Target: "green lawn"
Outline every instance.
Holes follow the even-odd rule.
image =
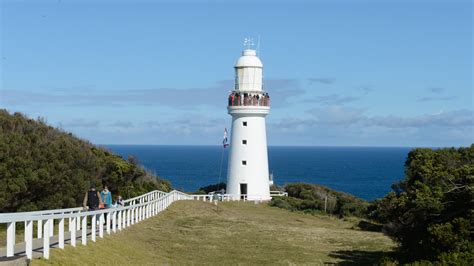
[[[58,265],[82,265],[86,264],[107,265],[142,265],[146,264],[171,265],[193,264],[197,265],[208,264],[216,265],[231,264],[271,265],[276,264],[311,264],[316,265],[328,263],[354,264],[367,265],[393,249],[396,245],[389,238],[378,232],[370,232],[354,229],[358,219],[343,220],[327,216],[315,216],[299,213],[295,213],[262,204],[256,205],[250,202],[233,202],[219,203],[219,208],[210,203],[194,201],[181,201],[175,203],[167,210],[155,217],[135,225],[121,232],[89,244],[75,248],[67,246],[65,250],[53,249],[49,261],[39,259],[32,261],[33,265],[53,264]]]

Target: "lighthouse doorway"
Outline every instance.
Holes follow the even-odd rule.
[[[244,199],[244,195],[248,194],[247,193],[247,184],[245,183],[240,183],[240,194],[241,194],[240,196],[242,200]]]

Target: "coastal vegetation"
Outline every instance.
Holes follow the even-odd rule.
[[[75,248],[66,245],[65,250],[53,249],[50,260],[33,260],[31,265],[206,265],[319,265],[340,263],[342,265],[371,265],[382,257],[388,255],[396,246],[392,240],[381,233],[362,230],[357,227],[359,218],[339,219],[333,216],[323,215],[311,215],[300,212],[290,212],[285,210],[251,202],[219,202],[217,206],[209,202],[195,201],[177,201],[158,216],[143,221],[125,230],[84,246],[79,245]]]
[[[209,185],[204,187],[199,188],[196,192],[193,193],[198,194],[207,194],[211,192],[220,191],[223,189],[225,190],[226,188],[226,183],[222,182],[221,183]]]
[[[408,155],[405,165],[406,178],[393,186],[393,191],[381,199],[375,201],[369,209],[369,216],[373,219],[384,224],[383,228],[386,233],[399,243],[400,262],[427,261],[436,262],[442,265],[474,265],[474,145],[465,148],[425,149],[414,149]]]
[[[44,119],[30,119],[19,113],[10,114],[7,110],[0,110],[0,212],[11,212],[74,207],[81,206],[85,192],[92,183],[99,188],[106,184],[114,195],[121,195],[126,199],[156,189],[167,191],[171,188],[170,183],[154,176],[141,167],[136,159],[130,156],[127,161],[103,148],[102,148],[80,139],[63,130],[49,126]]]
[[[284,190],[288,193],[288,197],[273,198],[269,205],[290,210],[316,214],[327,213],[342,217],[353,216],[362,217],[369,220],[361,220],[357,226],[371,230],[382,231],[398,243],[398,247],[391,257],[385,257],[385,262],[402,263],[429,264],[436,263],[444,265],[474,265],[474,145],[465,148],[423,149],[414,149],[408,155],[405,165],[405,178],[392,186],[393,191],[382,198],[369,203],[348,194],[332,190],[324,186],[300,183],[285,185]]]
[[[326,213],[336,215],[339,217],[355,216],[360,217],[364,217],[369,203],[361,199],[346,193],[333,190],[327,187],[319,185],[302,183],[292,183],[284,186],[284,191],[288,192],[288,197],[274,197],[271,201],[269,205],[295,211],[302,211],[308,213]]]

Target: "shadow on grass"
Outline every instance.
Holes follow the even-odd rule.
[[[354,265],[373,265],[380,261],[381,258],[386,257],[392,257],[395,252],[372,251],[352,250],[344,250],[340,251],[333,252],[328,256],[335,258],[343,260],[337,264],[342,266],[349,265],[353,266]]]
[[[375,223],[362,220],[357,224],[357,227],[364,231],[377,232],[382,232],[383,226],[384,225],[377,224]]]

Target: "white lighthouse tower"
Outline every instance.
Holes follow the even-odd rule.
[[[270,109],[270,101],[268,93],[264,92],[262,78],[263,65],[257,54],[256,50],[246,49],[242,53],[235,66],[235,87],[229,96],[228,103],[228,112],[232,117],[232,125],[230,151],[228,165],[227,188],[227,194],[231,194],[233,198],[242,198],[247,197],[248,200],[270,200],[269,177],[267,147],[265,118],[268,114]]]

